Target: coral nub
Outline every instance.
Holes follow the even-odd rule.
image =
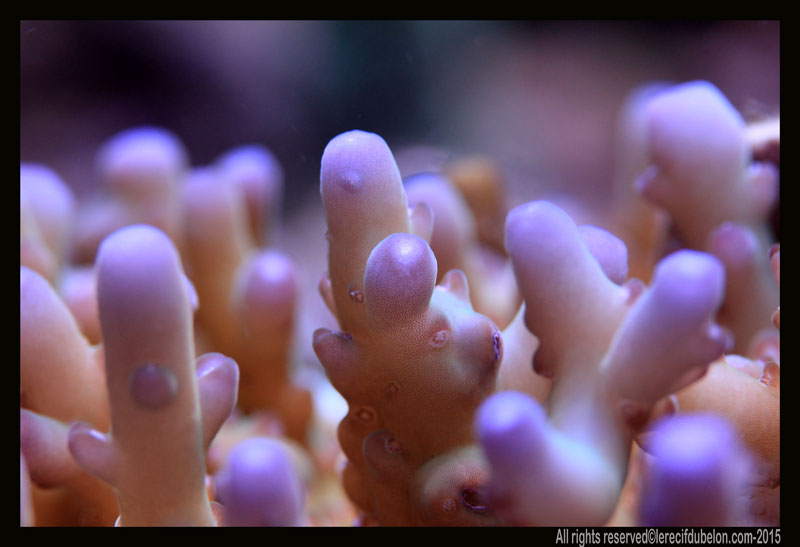
[[[134,401],[144,408],[151,410],[157,410],[168,406],[175,398],[178,388],[178,379],[170,368],[153,363],[146,363],[133,371],[130,378],[130,391]]]

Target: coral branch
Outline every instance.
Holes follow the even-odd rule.
[[[486,315],[503,328],[509,324],[520,304],[520,300],[510,263],[505,256],[480,245],[477,237],[476,220],[462,195],[445,176],[437,173],[420,173],[409,177],[404,181],[409,204],[415,206],[426,204],[432,211],[434,220],[430,243],[438,264],[438,283],[450,270],[459,269],[465,273],[471,288],[470,298],[477,312]]]
[[[686,413],[711,413],[724,419],[735,427],[737,435],[752,455],[754,467],[748,479],[749,497],[746,510],[751,521],[742,521],[738,524],[776,525],[780,521],[780,366],[773,362],[764,363],[733,355],[728,355],[712,364],[706,376],[700,381],[676,393],[678,409]]]
[[[660,398],[698,378],[729,343],[729,336],[712,321],[724,292],[724,269],[713,256],[693,251],[680,251],[659,262],[649,290],[636,283],[619,286],[605,272],[620,272],[619,266],[603,268],[597,258],[612,257],[617,265],[625,255],[622,244],[591,230],[589,245],[570,217],[556,206],[542,201],[522,205],[509,212],[505,240],[525,302],[525,323],[540,341],[534,360],[536,370],[554,378],[546,410],[525,395],[500,392],[482,406],[475,425],[492,468],[491,492],[511,522],[550,525],[601,525],[609,519],[618,500],[626,472],[631,443],[635,435],[645,426],[652,408]],[[604,252],[597,242],[615,242]]]
[[[248,214],[250,233],[257,246],[265,246],[275,234],[280,218],[280,207],[284,184],[284,177],[281,165],[269,150],[259,145],[246,145],[227,151],[215,161],[214,167],[219,171],[222,183],[234,185],[244,196]]]
[[[89,472],[110,483],[117,492],[120,510],[119,525],[211,525],[215,523],[205,488],[205,456],[203,448],[211,436],[203,427],[194,360],[190,295],[175,247],[162,232],[152,227],[135,225],[115,232],[104,241],[98,253],[98,297],[105,350],[106,376],[111,405],[112,433],[104,435],[82,424],[75,424],[70,431],[69,447],[77,462]],[[235,392],[235,376],[230,369],[232,363],[224,361],[212,369],[228,366],[228,372],[220,384]],[[206,388],[213,408],[221,399],[214,388]],[[203,378],[212,382],[216,375],[203,366]],[[222,400],[234,401],[230,395]]]
[[[758,222],[766,213],[776,195],[777,186],[774,172],[766,165],[750,167],[750,153],[743,119],[718,89],[707,82],[692,82],[665,89],[651,98],[646,108],[650,157],[653,167],[639,182],[639,188],[647,197],[668,210],[686,244],[694,249],[704,249],[710,231],[725,221],[742,222]]]
[[[422,215],[425,222],[416,223],[418,209],[409,210],[403,185],[390,150],[379,136],[355,130],[334,138],[324,150],[321,173],[321,190],[328,224],[330,291],[323,285],[333,303],[342,333],[321,329],[314,334],[314,348],[331,382],[348,402],[349,412],[339,425],[339,439],[348,461],[342,474],[346,491],[364,513],[363,521],[390,525],[481,522],[495,522],[490,511],[477,501],[477,477],[485,477],[478,460],[461,465],[461,450],[472,443],[471,430],[472,413],[483,398],[493,391],[502,355],[502,338],[494,322],[472,310],[466,276],[458,270],[450,271],[436,287],[438,268],[432,249],[417,233],[428,231],[430,216]]]
[[[109,427],[109,409],[103,371],[102,352],[89,345],[66,306],[46,279],[31,269],[20,266],[20,406],[64,422],[76,420],[87,421],[103,431]]]
[[[755,161],[744,120],[718,89],[708,82],[697,81],[670,87],[653,94],[643,107],[646,127],[650,166],[637,184],[638,190],[650,201],[667,211],[683,244],[694,249],[711,252],[720,258],[728,271],[731,283],[719,320],[733,332],[737,353],[746,353],[756,334],[769,324],[769,314],[778,304],[778,293],[769,275],[769,264],[764,258],[773,238],[767,219],[779,192],[778,172],[774,164]]]
[[[324,150],[321,162],[320,187],[328,229],[329,275],[337,318],[342,329],[355,335],[364,329],[363,280],[366,261],[373,248],[388,235],[399,232],[414,233],[409,216],[407,201],[400,174],[391,152],[383,139],[375,134],[355,130],[342,134],[331,140]]]

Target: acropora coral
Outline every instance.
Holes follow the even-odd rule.
[[[611,204],[583,204],[595,221],[587,224],[570,204],[546,197],[515,204],[504,185],[502,166],[487,156],[461,157],[435,170],[401,175],[394,153],[381,135],[357,129],[334,136],[320,153],[320,194],[325,227],[317,236],[327,245],[327,269],[315,272],[280,246],[283,170],[270,150],[253,144],[226,151],[210,165],[192,166],[180,138],[163,128],[139,126],[111,137],[99,151],[95,168],[105,193],[92,201],[78,200],[57,173],[43,165],[23,163],[20,170],[20,526],[108,526],[675,526],[780,525],[780,242],[770,218],[779,198],[779,119],[746,121],[714,84],[699,81],[643,87],[632,94],[619,116],[620,161]],[[318,280],[312,296],[326,308],[309,303],[306,273]],[[333,390],[339,393],[339,413],[330,410]]]

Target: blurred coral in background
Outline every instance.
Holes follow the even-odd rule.
[[[643,525],[670,526],[780,525],[780,21],[91,21],[21,20],[20,30],[20,524],[26,526],[194,525],[265,526],[436,525]]]

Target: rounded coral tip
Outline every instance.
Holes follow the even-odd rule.
[[[727,265],[738,269],[746,267],[753,261],[755,255],[759,250],[758,238],[752,230],[743,225],[731,222],[725,222],[715,229],[710,235],[709,250]]]
[[[542,407],[530,397],[518,392],[508,391],[495,394],[484,402],[477,413],[475,425],[476,434],[491,464],[497,475],[506,476],[518,469],[523,469],[542,447],[541,430],[545,426],[547,418]]]
[[[652,291],[662,304],[672,312],[668,316],[680,321],[696,324],[705,320],[717,309],[723,298],[725,287],[725,269],[719,260],[710,254],[689,250],[681,250],[670,255],[661,261],[655,270]]]
[[[282,196],[284,181],[283,169],[275,156],[265,147],[253,144],[233,149],[220,156],[216,163],[223,180],[239,188],[244,196],[250,219],[250,227],[259,242],[265,237],[278,210]]]
[[[294,263],[285,254],[272,250],[261,252],[255,256],[244,270],[242,278],[239,283],[239,295],[240,301],[246,321],[255,321],[272,324],[290,321],[293,314],[297,295],[297,273]]]
[[[377,317],[387,320],[391,318],[409,318],[426,309],[435,286],[437,271],[437,263],[431,249],[423,239],[412,234],[397,233],[387,237],[374,248],[367,261],[364,283],[368,309]]]
[[[374,186],[374,181],[379,180],[388,175],[393,176],[400,180],[400,174],[393,155],[385,140],[377,134],[359,130],[353,130],[338,135],[328,143],[322,155],[320,176],[322,193],[324,198],[330,195],[351,195],[356,194],[367,188]]]
[[[648,450],[654,458],[644,479],[642,494],[641,518],[644,525],[667,526],[705,526],[734,524],[742,508],[749,469],[749,457],[742,446],[733,427],[716,415],[679,415],[662,421],[654,428]]]
[[[660,168],[681,175],[693,174],[694,179],[730,173],[730,169],[741,169],[747,157],[744,135],[745,124],[741,116],[717,87],[707,81],[694,81],[668,88],[654,96],[646,108],[646,114],[650,129],[649,133],[651,157]]]
[[[219,157],[216,163],[222,170],[223,176],[228,180],[240,185],[249,197],[258,198],[262,201],[274,196],[274,193],[281,190],[283,182],[283,172],[280,164],[275,156],[267,148],[257,145],[247,145],[229,151]]]
[[[506,220],[506,248],[510,254],[523,256],[533,244],[540,245],[551,245],[557,248],[564,234],[575,230],[574,222],[565,212],[555,205],[546,201],[533,201],[518,206],[510,211]]]
[[[304,507],[304,489],[286,448],[277,440],[261,437],[254,437],[240,442],[232,451],[225,465],[215,477],[216,495],[225,507],[225,524],[229,526],[294,526],[302,523]]]
[[[146,225],[133,225],[118,230],[107,237],[100,246],[96,263],[98,307],[106,353],[106,366],[111,362],[133,364],[141,360],[165,364],[159,360],[171,355],[176,359],[188,358],[187,350],[191,335],[192,291],[183,270],[179,255],[171,240],[159,229]],[[140,340],[147,340],[149,344],[142,344]],[[179,358],[174,352],[182,354]]]
[[[132,278],[145,279],[157,272],[176,268],[182,272],[177,252],[171,240],[160,230],[148,225],[133,225],[118,230],[106,238],[100,246],[96,265],[101,288],[116,285],[123,291],[130,288]]]
[[[187,154],[180,140],[172,133],[162,128],[145,126],[123,131],[112,137],[98,153],[97,166],[100,177],[111,185],[116,190],[129,195],[146,195],[169,185],[174,178],[185,169],[188,163]]]
[[[20,163],[20,184],[21,202],[24,198],[27,203],[33,210],[37,220],[40,224],[51,247],[57,248],[53,241],[57,242],[66,235],[63,232],[69,229],[77,207],[75,197],[69,187],[57,173],[44,165],[29,163]]]

